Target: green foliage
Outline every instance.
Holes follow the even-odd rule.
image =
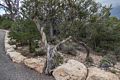
[[[23,45],[28,44],[29,46],[29,48],[30,52],[34,52],[35,50],[36,44],[36,40],[39,40],[39,36],[40,37],[35,25],[32,21],[26,20],[22,21],[24,20],[21,20],[13,24],[10,32],[11,41],[12,39],[15,40],[17,42],[16,45],[19,44],[19,45]]]
[[[34,41],[39,40],[39,36],[40,36],[37,29],[36,30],[36,25],[32,22],[35,17],[37,16],[39,20],[40,26],[45,27],[45,31],[47,38],[48,42],[52,44],[53,42],[54,44],[58,43],[57,40],[59,41],[69,36],[72,36],[73,38],[74,39],[85,42],[89,47],[98,52],[106,51],[104,52],[110,51],[114,51],[116,56],[119,58],[118,56],[120,52],[118,48],[119,48],[120,44],[120,20],[114,17],[110,17],[110,11],[112,6],[106,7],[108,6],[103,6],[99,3],[97,3],[93,0],[24,0],[20,9],[22,17],[21,15],[20,19],[13,23],[12,21],[6,18],[2,19],[1,17],[0,22],[1,27],[6,28],[8,28],[12,26],[10,34],[11,39],[14,39],[17,43],[15,44],[22,44],[20,45],[28,44],[30,48],[30,50],[35,51],[36,43],[37,42]]]
[[[58,28],[60,31],[59,37],[62,38],[69,36],[71,36],[75,39],[79,41],[83,41],[87,44],[94,50],[98,52],[101,52],[106,50],[107,51],[111,51],[109,50],[115,51],[116,49],[120,44],[120,31],[119,33],[120,27],[120,23],[119,19],[118,19],[114,17],[110,17],[110,13],[111,7],[105,7],[107,6],[101,7],[99,7],[99,4],[91,4],[88,6],[92,5],[97,10],[94,10],[96,11],[87,9],[85,10],[89,12],[85,12],[89,14],[83,16],[86,18],[82,19],[81,17],[77,17],[77,20],[72,19],[72,21],[66,21],[61,25],[58,26]],[[91,13],[91,11],[94,11],[94,13]],[[84,6],[80,6],[83,7],[84,9]]]
[[[46,51],[45,53],[44,49],[40,48],[36,48],[35,51],[35,56],[42,56],[46,55]]]
[[[3,29],[10,29],[12,25],[13,21],[10,19],[4,16],[1,16],[0,19],[0,28]]]
[[[112,67],[116,64],[117,60],[115,55],[112,54],[114,53],[110,53],[106,55],[105,55],[101,61],[100,62],[100,67],[107,68]]]
[[[120,61],[120,47],[117,47],[115,50],[115,54],[118,61]]]
[[[54,60],[55,64],[55,67],[57,67],[61,65],[62,63],[63,65],[64,58],[63,60],[63,56],[59,55],[62,53],[59,54],[59,53],[55,55],[54,58],[55,62]]]

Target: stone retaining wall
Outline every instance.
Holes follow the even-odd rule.
[[[17,52],[16,51],[14,48],[15,45],[11,45],[9,44],[10,38],[8,37],[9,35],[9,31],[5,30],[4,31],[6,32],[5,37],[5,47],[6,55],[8,55],[11,59],[13,62],[18,63],[22,63],[26,65],[26,66],[39,72],[40,73],[44,72],[43,71],[45,60],[44,58],[28,58],[22,55],[21,53]]]

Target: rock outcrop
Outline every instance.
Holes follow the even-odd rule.
[[[94,67],[93,68],[89,68],[89,73],[87,79],[88,80],[119,80],[118,76],[117,76],[114,74],[110,72],[107,72],[98,68]]]
[[[85,80],[87,75],[87,68],[84,66],[85,65],[77,61],[73,60],[69,60],[69,61],[61,66],[57,67],[53,72],[53,76],[54,76],[56,80]]]
[[[40,73],[42,73],[44,68],[45,59],[41,58],[38,59],[32,58],[28,59],[25,59],[24,62],[25,65],[33,69],[34,69]]]

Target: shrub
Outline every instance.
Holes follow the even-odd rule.
[[[2,20],[1,20],[0,24],[0,28],[3,29],[10,29],[13,23],[13,21],[9,19],[4,19]]]
[[[117,59],[117,61],[120,61],[120,47],[117,47],[115,50],[115,55]]]
[[[11,40],[15,40],[17,42],[16,45],[22,45],[20,46],[28,45],[29,47],[30,54],[31,52],[32,54],[35,50],[36,45],[37,47],[36,43],[37,45],[36,40],[38,41],[40,37],[35,25],[32,21],[28,20],[22,21],[24,20],[20,20],[18,21],[13,24],[12,25],[10,32],[10,36]]]
[[[100,67],[104,68],[108,69],[106,68],[113,67],[116,63],[117,61],[116,56],[111,53],[108,54],[103,57],[103,58],[100,62]]]

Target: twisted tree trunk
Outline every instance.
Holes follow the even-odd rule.
[[[42,39],[42,43],[46,52],[47,52],[47,57],[45,67],[45,71],[44,69],[45,74],[51,75],[52,72],[54,68],[58,66],[62,63],[63,63],[63,59],[61,53],[57,51],[57,47],[62,44],[69,40],[71,37],[69,37],[62,41],[56,45],[52,45],[48,44],[47,40],[46,35],[44,32],[44,27],[41,27],[39,23],[39,20],[38,19],[34,19],[34,21],[37,27],[39,32],[40,32]]]

